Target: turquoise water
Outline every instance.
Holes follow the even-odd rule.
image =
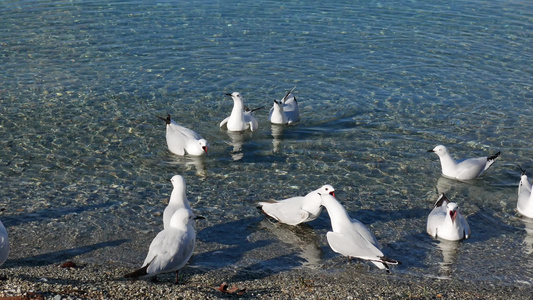
[[[162,1],[103,2],[99,1],[1,1],[0,6],[0,208],[5,209],[0,215],[10,234],[13,250],[4,268],[25,263],[46,263],[71,257],[90,262],[139,266],[150,241],[162,227],[161,214],[172,189],[169,180],[175,173],[185,176],[192,207],[208,220],[198,223],[198,246],[190,267],[206,270],[222,268],[267,274],[290,268],[304,267],[331,270],[353,267],[329,249],[324,237],[330,226],[327,212],[308,226],[293,229],[268,223],[255,208],[256,201],[302,195],[325,184],[332,184],[351,215],[366,224],[376,235],[386,255],[404,262],[392,271],[409,275],[489,281],[504,284],[533,283],[532,234],[527,233],[530,223],[519,218],[515,210],[520,173],[516,164],[533,170],[532,117],[533,5],[527,1],[338,1],[329,4],[322,1],[193,1],[185,3]],[[232,102],[224,94],[239,90],[249,107],[268,106],[295,85],[303,121],[287,128],[270,126],[267,110],[258,111],[259,131],[231,136],[217,126],[231,112]],[[432,240],[425,232],[425,220],[437,195],[437,188],[446,190],[449,198],[459,203],[472,228],[472,238],[461,243],[447,244]],[[446,144],[456,159],[502,152],[502,157],[483,177],[472,183],[454,183],[441,178],[437,155],[425,152],[438,144]],[[174,156],[166,150],[163,122],[154,116],[168,114],[181,124],[202,134],[210,143],[209,156],[196,160]]]

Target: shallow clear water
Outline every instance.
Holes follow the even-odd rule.
[[[337,197],[352,215],[374,231],[386,255],[404,262],[394,272],[423,276],[531,284],[533,276],[531,224],[519,218],[515,210],[520,173],[516,164],[533,169],[532,113],[533,5],[528,1],[454,1],[446,4],[438,1],[337,1],[333,4],[322,1],[191,1],[187,3],[142,1],[117,2],[83,1],[3,1],[0,5],[0,129],[1,219],[10,232],[13,250],[6,266],[42,263],[73,257],[91,262],[139,266],[150,241],[161,227],[161,214],[170,194],[172,174],[181,174],[187,179],[189,199],[196,212],[208,219],[198,224],[198,247],[191,265],[214,269],[225,267],[264,274],[301,266],[332,270],[346,267],[346,261],[331,251],[324,238],[330,227],[327,212],[307,226],[292,229],[267,222],[255,207],[256,201],[302,195],[329,182],[337,189]],[[250,107],[268,106],[295,85],[303,120],[295,126],[282,128],[269,125],[267,109],[256,113],[261,128],[252,134],[229,135],[217,126],[231,111],[232,102],[223,94],[239,90]],[[425,220],[436,197],[437,186],[460,205],[472,228],[472,238],[461,243],[442,243],[431,239],[425,232]],[[479,180],[467,184],[442,179],[437,156],[425,151],[443,143],[458,158],[503,152],[499,161]],[[195,129],[210,142],[209,156],[198,160],[173,156],[167,151],[163,123],[154,116],[168,113],[182,125]]]

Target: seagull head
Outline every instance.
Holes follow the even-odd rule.
[[[328,194],[333,196],[334,198],[335,196],[335,189],[330,185],[324,185],[318,190],[318,194],[321,195],[323,195]]]
[[[171,182],[174,187],[181,186],[185,186],[185,182],[184,178],[180,175],[174,175],[170,180]]]
[[[458,206],[457,204],[452,202],[447,205],[447,210],[450,217],[453,223],[454,221],[455,223],[456,216],[457,218],[458,210]]]
[[[446,147],[442,145],[439,145],[434,148],[435,149],[427,150],[427,152],[431,152],[435,153],[440,156],[445,155],[447,153],[447,149]]]
[[[228,93],[226,93],[227,96],[231,96],[234,101],[242,101],[242,100],[241,96],[239,92],[234,92],[230,94]]]
[[[208,148],[207,141],[205,139],[201,139],[197,141],[199,142],[198,143],[202,149],[207,155],[208,152]]]

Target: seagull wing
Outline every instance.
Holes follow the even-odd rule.
[[[487,157],[482,157],[478,158],[473,158],[467,159],[462,161],[457,164],[457,173],[456,178],[460,180],[469,180],[474,179],[482,173],[485,167],[487,161]]]
[[[254,116],[250,113],[245,113],[244,116],[244,121],[246,125],[247,123],[251,131],[253,131],[257,130],[258,127],[258,123]]]
[[[148,274],[155,274],[177,270],[183,267],[191,257],[195,246],[195,237],[194,230],[192,230],[192,234],[188,231],[178,230],[173,228],[162,231],[158,234],[150,246],[149,254],[151,253],[155,254],[147,269]]]
[[[363,237],[355,232],[351,234],[346,234],[331,232],[331,231],[327,233],[327,240],[332,250],[336,252],[350,257],[354,257],[366,260],[375,261],[381,261],[381,257],[385,255],[375,246],[369,242]],[[385,266],[381,264],[375,264],[380,268],[385,268]]]
[[[463,229],[464,237],[462,238],[466,239],[469,238],[470,234],[471,234],[471,230],[467,221],[460,213],[457,217],[458,220],[459,218],[459,226]]]
[[[290,225],[296,225],[300,223],[305,222],[310,216],[309,212],[302,210],[302,201],[305,197],[293,197],[280,201],[260,202],[261,208],[264,213],[282,223]]]
[[[220,128],[221,126],[221,128],[226,125],[230,117],[228,117],[224,119],[219,125]]]
[[[433,209],[428,216],[427,221],[427,230],[428,234],[435,238],[437,237],[438,227],[442,225],[446,216],[446,206],[444,205],[442,206],[438,206]]]

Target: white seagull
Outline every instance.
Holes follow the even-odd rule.
[[[225,95],[231,96],[234,102],[234,105],[230,116],[225,119],[218,125],[222,128],[225,124],[229,132],[230,131],[244,131],[249,129],[253,131],[257,130],[258,126],[258,122],[253,115],[253,111],[258,109],[250,110],[245,108],[241,95],[237,92],[233,92],[234,93]]]
[[[520,214],[524,216],[529,218],[533,218],[533,193],[531,193],[532,186],[524,170],[521,169],[522,173],[521,178],[518,189],[518,196],[517,209]]]
[[[439,156],[441,164],[443,176],[453,179],[460,180],[470,180],[475,179],[490,167],[496,160],[500,154],[499,152],[492,156],[466,159],[459,161],[455,161],[450,155],[446,147],[442,145],[438,145],[433,149],[427,151],[436,153]]]
[[[322,204],[327,210],[330,218],[333,231],[327,232],[327,241],[332,250],[345,256],[367,260],[371,262],[381,269],[389,269],[389,265],[393,265],[402,264],[399,261],[385,257],[381,250],[375,237],[362,223],[355,219],[350,218],[344,207],[330,194],[321,194]]]
[[[287,93],[280,101],[274,100],[274,104],[270,111],[269,115],[269,119],[272,124],[289,124],[300,121],[298,103],[295,97],[292,93],[294,91],[295,87]]]
[[[168,117],[164,118],[159,116],[158,117],[166,122],[166,137],[168,149],[173,153],[179,155],[183,155],[187,154],[195,156],[199,156],[207,153],[208,146],[206,140],[200,135],[194,131],[179,125],[175,121],[171,120],[170,114],[166,116]]]
[[[125,278],[142,278],[155,277],[152,279],[156,280],[157,275],[161,273],[176,272],[176,279],[175,284],[179,283],[178,271],[184,267],[192,255],[195,247],[196,235],[193,225],[194,220],[202,217],[194,217],[193,213],[189,210],[183,208],[176,211],[171,218],[170,227],[160,231],[150,244],[148,253],[141,268],[131,273],[124,275]]]
[[[9,243],[8,234],[6,229],[1,221],[0,222],[0,267],[5,262],[8,256],[10,248]]]
[[[322,202],[320,194],[329,194],[334,195],[334,188],[330,185],[325,185],[320,188],[307,194],[308,195],[294,197],[279,201],[275,200],[260,202],[258,204],[258,208],[262,210],[262,212],[282,223],[294,226],[304,222],[308,222],[316,219],[322,211]]]
[[[188,210],[192,211],[188,200],[186,194],[186,184],[184,178],[180,175],[175,175],[169,180],[172,182],[173,188],[168,204],[163,213],[163,219],[164,229],[169,228],[171,219],[175,212],[179,209],[184,208]]]
[[[470,228],[465,218],[461,215],[457,204],[453,202],[450,202],[444,194],[440,194],[435,204],[433,209],[428,216],[427,221],[427,232],[434,238],[439,238],[452,241],[466,239],[470,236],[471,232]]]

